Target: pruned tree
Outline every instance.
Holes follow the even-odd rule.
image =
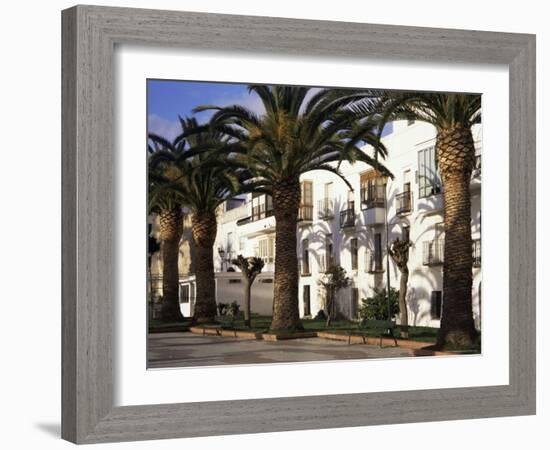
[[[242,272],[245,283],[245,300],[244,317],[245,327],[250,328],[251,326],[251,290],[253,283],[258,275],[260,274],[264,266],[264,261],[258,257],[246,257],[239,255],[234,259],[232,260],[232,264],[236,265]]]
[[[338,265],[332,265],[318,282],[325,290],[325,310],[327,318],[326,319],[326,327],[330,326],[331,322],[335,315],[335,303],[336,295],[339,290],[349,286],[350,280],[346,275],[345,269]]]
[[[408,312],[406,300],[407,289],[409,274],[408,266],[409,254],[409,249],[413,244],[408,240],[402,240],[398,237],[390,244],[389,253],[393,260],[396,264],[400,272],[399,306],[400,316],[400,323],[401,337],[408,338]]]

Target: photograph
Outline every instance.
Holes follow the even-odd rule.
[[[147,243],[147,369],[162,368],[441,356],[481,355],[482,316],[481,218],[482,98],[481,93],[408,91],[373,88],[286,85],[159,79],[147,79],[147,128],[146,133],[147,187],[146,235]]]

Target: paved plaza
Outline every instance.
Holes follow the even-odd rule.
[[[375,345],[355,344],[348,345],[347,342],[329,340],[321,338],[313,338],[297,339],[272,342],[261,340],[199,335],[186,332],[179,333],[156,333],[148,335],[148,368],[153,368],[247,364],[293,362],[322,361],[376,358],[403,357],[412,356],[412,351],[404,348],[394,347],[387,347],[381,348]]]

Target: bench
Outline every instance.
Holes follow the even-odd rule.
[[[390,336],[394,341],[394,346],[398,347],[396,336],[395,338],[394,331],[396,325],[395,321],[380,320],[368,319],[363,319],[358,325],[357,329],[351,331],[348,335],[348,345],[351,344],[351,337],[357,333],[362,337],[364,345],[368,342],[366,341],[365,331],[370,331],[374,330],[380,333],[379,336],[380,340],[379,342],[379,346],[382,347],[382,340],[385,335]]]
[[[215,330],[217,336],[222,336],[222,330],[227,330],[233,328],[235,320],[244,316],[240,311],[236,316],[230,314],[226,314],[222,316],[218,316],[217,321],[218,319],[218,324],[203,325],[203,335],[206,335],[206,330],[211,329]],[[235,337],[237,337],[237,331],[233,330]]]

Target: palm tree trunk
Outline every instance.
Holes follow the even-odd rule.
[[[244,321],[245,327],[250,328],[251,326],[251,294],[252,282],[250,279],[246,279],[245,282],[245,300],[244,317]]]
[[[182,234],[182,214],[180,208],[175,208],[170,210],[162,210],[159,215],[160,227],[160,238],[162,246],[162,250],[163,272],[162,276],[163,290],[163,296],[161,312],[161,320],[168,322],[182,321],[183,319],[179,304],[179,272],[178,268],[179,244]]]
[[[400,281],[399,299],[400,321],[400,334],[402,338],[408,338],[408,312],[406,300],[407,289],[409,274],[408,268],[401,270]]]
[[[475,158],[475,150],[470,129],[458,127],[440,130],[437,136],[437,152],[444,189],[445,234],[443,276],[443,305],[440,330],[438,336],[437,346],[470,346],[476,337],[472,307],[472,252],[470,182]]]
[[[299,316],[298,287],[299,282],[298,273],[297,242],[297,221],[300,199],[300,186],[297,180],[284,183],[279,183],[273,187],[273,205],[276,222],[275,261],[273,317],[270,329],[279,330],[304,329]]]
[[[215,274],[214,276],[213,251],[213,246],[215,241],[217,230],[217,224],[215,212],[199,212],[192,215],[192,232],[196,247],[196,300],[193,319],[194,323],[206,323],[215,321],[216,313]]]

